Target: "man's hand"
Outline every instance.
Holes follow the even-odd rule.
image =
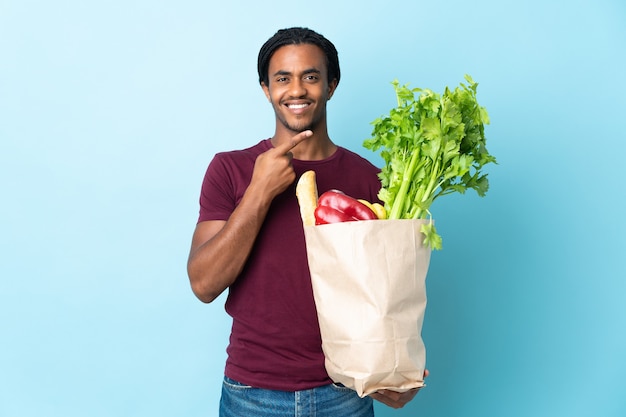
[[[390,407],[398,409],[403,407],[414,398],[420,389],[421,388],[416,388],[402,393],[390,390],[380,390],[374,393],[370,394],[370,397]],[[429,374],[428,370],[424,370],[424,378],[426,378]]]
[[[313,134],[309,129],[296,135],[289,140],[282,143],[258,156],[255,163],[251,184],[259,187],[259,189],[264,190],[269,193],[272,198],[284,191],[287,187],[295,181],[295,173],[292,166],[292,160],[293,156],[290,151],[300,143],[308,138]]]

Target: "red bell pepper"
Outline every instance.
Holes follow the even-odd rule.
[[[341,222],[356,221],[357,219],[342,212],[334,208],[327,206],[318,206],[314,212],[316,221],[316,225],[334,223]]]
[[[378,219],[377,215],[368,207],[364,204],[340,191],[336,190],[331,190],[322,194],[319,198],[317,207],[315,213],[316,225],[340,222],[363,220],[371,220]]]

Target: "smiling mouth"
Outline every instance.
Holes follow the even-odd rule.
[[[302,103],[304,104],[289,104],[286,106],[290,109],[299,110],[297,109],[302,109],[309,106],[306,104]]]

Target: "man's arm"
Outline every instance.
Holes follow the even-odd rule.
[[[245,264],[274,197],[284,191],[296,178],[292,167],[290,150],[312,134],[308,130],[295,136],[289,141],[267,151],[257,157],[254,168],[251,181],[240,202],[227,221],[207,221],[198,223],[194,232],[187,267],[189,278],[193,292],[202,302],[210,303],[235,281]]]
[[[246,194],[240,204],[227,221],[207,221],[198,223],[194,232],[187,267],[193,293],[202,301],[208,303],[212,301],[234,282],[241,271],[250,252],[256,237],[267,212],[269,204],[255,199],[255,193],[250,186]]]

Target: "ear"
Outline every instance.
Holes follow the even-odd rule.
[[[336,90],[338,84],[337,79],[334,79],[329,83],[328,88],[328,100],[330,100],[333,95],[335,90]]]
[[[261,86],[265,95],[267,99],[267,100],[271,102],[270,94],[269,90],[269,86],[266,85],[265,82],[261,82]]]

